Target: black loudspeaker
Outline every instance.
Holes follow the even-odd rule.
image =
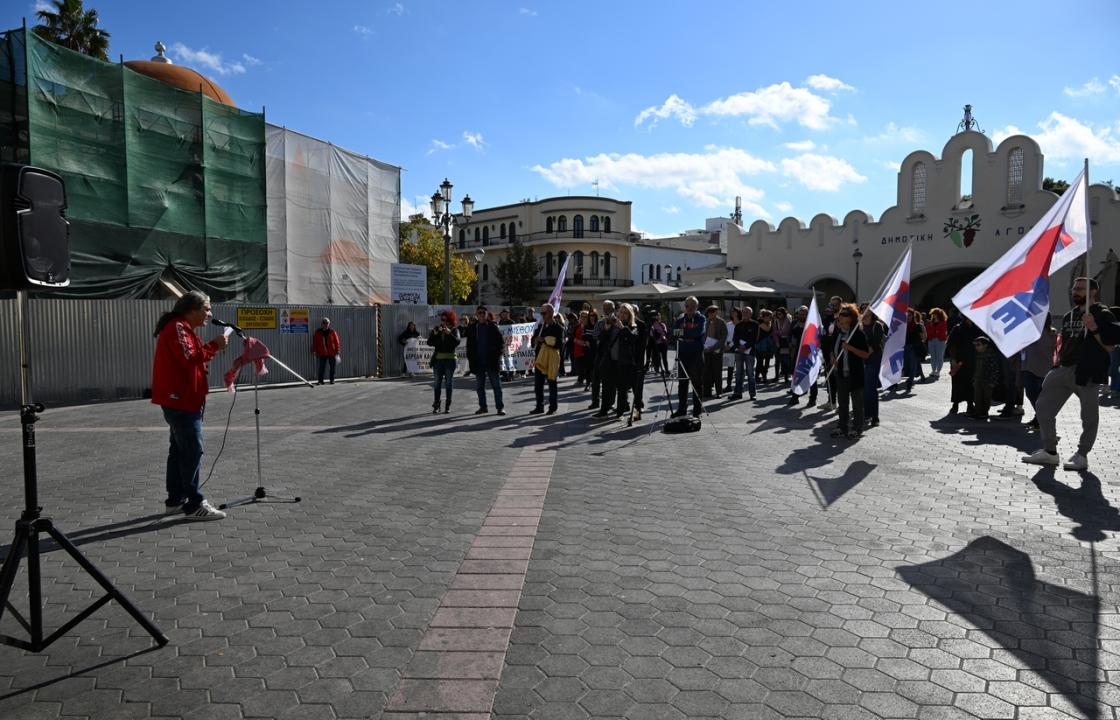
[[[44,290],[68,286],[70,273],[69,224],[65,217],[66,199],[64,183],[61,177],[49,171],[27,165],[5,164],[0,169],[0,290]]]

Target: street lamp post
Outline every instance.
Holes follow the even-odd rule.
[[[481,265],[485,258],[485,250],[479,247],[474,254],[474,258],[476,266],[476,276],[478,285],[477,294],[478,304],[483,306],[483,280],[481,270]]]
[[[451,212],[452,185],[447,178],[439,185],[439,190],[431,196],[431,209],[435,226],[443,228],[445,244],[444,263],[444,296],[443,301],[446,306],[451,304],[450,284],[451,246],[451,229],[452,223],[464,228],[469,223],[473,210],[473,202],[468,194],[462,200],[462,213],[460,221],[456,221]]]
[[[858,304],[860,295],[860,277],[859,272],[860,262],[863,256],[862,252],[857,246],[852,255],[852,257],[855,263],[855,300]]]

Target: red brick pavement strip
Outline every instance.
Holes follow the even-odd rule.
[[[512,469],[433,618],[415,654],[389,698],[383,720],[409,720],[437,717],[441,720],[480,720],[490,717],[533,546],[555,458],[555,452],[524,450]]]

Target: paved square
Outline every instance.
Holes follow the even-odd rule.
[[[0,718],[516,718],[917,718],[1120,719],[1120,409],[1105,406],[1091,474],[1041,470],[1018,463],[1036,439],[1018,426],[947,418],[947,381],[882,404],[883,425],[855,444],[828,439],[830,414],[786,407],[779,391],[763,390],[758,403],[717,401],[700,434],[674,436],[650,432],[654,408],[634,427],[590,420],[586,397],[564,379],[558,416],[531,416],[531,387],[525,380],[507,388],[509,417],[474,416],[473,382],[460,381],[451,415],[431,415],[430,387],[422,381],[391,380],[260,392],[264,484],[271,494],[303,496],[300,504],[258,504],[233,509],[227,521],[196,524],[161,517],[166,433],[158,410],[144,401],[47,410],[39,426],[40,495],[47,513],[172,639],[158,650],[122,610],[110,603],[39,655],[0,646]],[[217,469],[204,490],[215,503],[249,494],[256,486],[252,394],[241,393]],[[93,582],[49,544],[43,560],[46,624],[55,628],[95,597]],[[9,411],[0,432],[0,528],[6,544],[22,505],[18,416]],[[218,453],[232,398],[220,393],[208,403],[205,471]],[[1066,438],[1076,435],[1076,404],[1059,421]],[[663,386],[650,381],[646,392],[660,405]],[[19,627],[5,614],[0,630],[13,634]],[[13,596],[25,604],[26,573]]]

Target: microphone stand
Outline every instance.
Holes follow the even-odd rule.
[[[301,496],[289,497],[269,496],[263,483],[261,451],[259,392],[259,378],[254,362],[252,363],[253,377],[254,415],[256,442],[256,460],[257,486],[252,495],[223,503],[219,505],[219,510],[251,504],[266,503],[292,504],[301,502]],[[314,385],[278,359],[272,356],[270,351],[269,356],[261,361],[271,360],[308,386],[314,389]],[[241,329],[233,329],[247,347],[250,338]]]
[[[30,377],[29,325],[27,290],[17,290],[18,325],[21,368],[21,393],[20,416],[22,428],[25,507],[16,525],[15,536],[9,547],[0,574],[0,618],[7,609],[30,637],[26,640],[7,635],[0,635],[0,643],[37,653],[48,647],[108,602],[114,600],[162,647],[168,643],[168,638],[55,526],[50,518],[41,516],[42,509],[38,504],[36,446],[34,426],[45,406],[33,401]],[[40,533],[47,533],[106,593],[86,607],[48,636],[44,637],[43,619]],[[29,619],[24,618],[11,602],[10,597],[22,557],[25,552],[27,557]]]

